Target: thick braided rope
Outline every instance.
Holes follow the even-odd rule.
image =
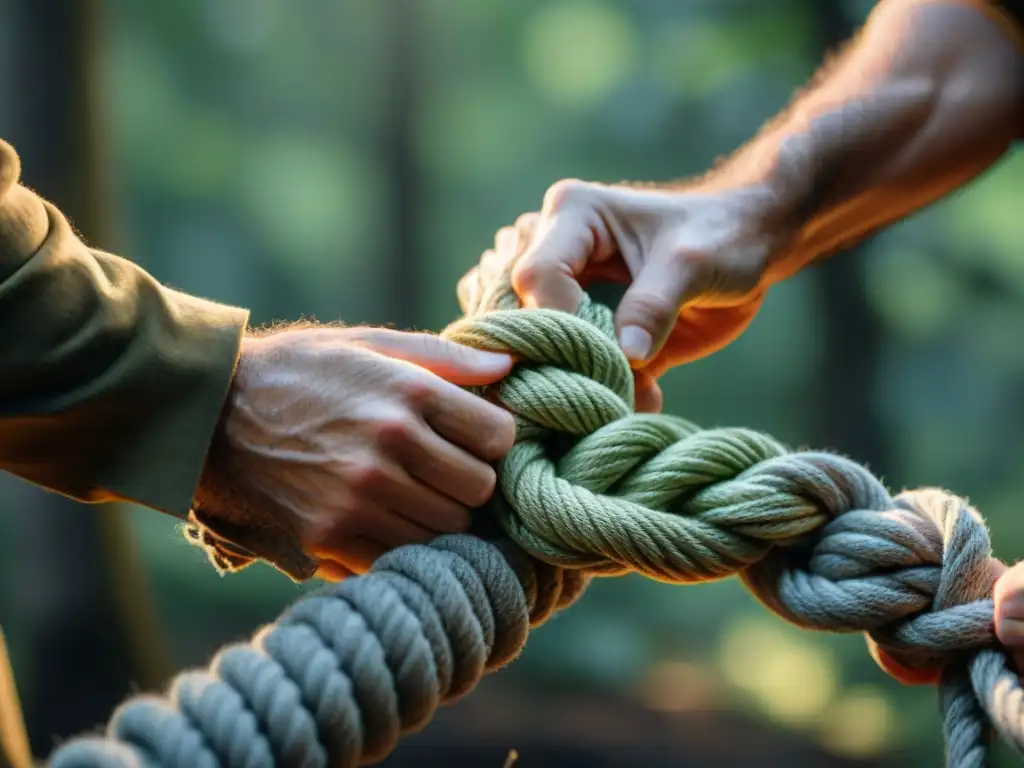
[[[369,573],[299,600],[276,621],[256,633],[250,642],[221,648],[208,669],[183,672],[174,679],[167,697],[141,696],[129,700],[114,713],[105,736],[74,739],[54,752],[48,764],[55,768],[346,768],[378,762],[394,749],[401,734],[422,729],[440,706],[467,694],[484,674],[512,661],[522,649],[530,625],[537,625],[576,599],[589,581],[584,574],[551,567],[529,557],[507,541],[490,542],[471,536],[446,536],[427,546],[404,546],[380,558]]]
[[[820,452],[791,452],[766,435],[744,429],[700,429],[677,417],[633,414],[632,376],[615,339],[611,310],[584,297],[576,315],[544,310],[521,310],[505,274],[476,290],[462,320],[445,330],[448,338],[474,347],[514,353],[522,363],[495,393],[498,401],[518,416],[518,439],[498,471],[502,492],[491,505],[506,533],[529,553],[553,565],[603,575],[635,572],[670,583],[704,582],[735,575],[771,610],[799,627],[837,632],[865,632],[903,663],[912,667],[945,666],[940,698],[947,746],[947,764],[956,768],[984,765],[990,723],[1019,751],[1024,751],[1024,692],[994,638],[991,547],[985,522],[966,502],[941,490],[928,489],[892,496],[867,469],[841,456]]]
[[[1021,686],[993,641],[989,539],[982,519],[961,500],[931,489],[891,498],[879,481],[855,463],[828,453],[790,453],[768,437],[743,429],[701,431],[683,420],[632,414],[632,374],[613,339],[610,312],[585,300],[576,316],[541,310],[519,311],[504,276],[479,291],[466,319],[445,330],[445,336],[478,347],[513,351],[522,362],[494,394],[518,419],[517,444],[500,466],[501,490],[489,506],[508,535],[539,562],[504,543],[488,544],[471,537],[449,537],[430,547],[405,547],[382,559],[370,574],[301,601],[248,645],[230,647],[219,653],[209,671],[179,675],[168,699],[143,698],[130,701],[114,716],[107,740],[78,740],[56,752],[52,765],[106,768],[125,766],[347,766],[375,762],[391,751],[400,733],[424,726],[436,706],[467,692],[483,672],[511,660],[525,641],[528,615],[535,624],[579,595],[589,575],[634,572],[682,584],[737,575],[770,609],[799,626],[834,631],[866,631],[907,664],[947,663],[941,694],[949,766],[984,766],[989,723],[1018,749],[1024,748]]]

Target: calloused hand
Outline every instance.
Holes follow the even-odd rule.
[[[563,180],[548,189],[541,212],[522,216],[514,226],[499,230],[493,250],[486,252],[477,270],[501,269],[513,258],[512,283],[524,305],[574,311],[586,286],[601,279],[629,285],[615,315],[620,345],[637,373],[637,409],[659,411],[662,397],[656,379],[670,368],[706,356],[735,340],[747,327],[763,304],[771,253],[782,241],[765,223],[765,196],[757,190],[720,192],[642,188]],[[472,271],[459,283],[462,301],[480,282]]]
[[[392,548],[467,529],[471,510],[485,503],[496,486],[494,463],[514,444],[515,430],[512,414],[460,387],[494,383],[510,371],[511,357],[468,348],[429,334],[364,327],[315,327],[294,329],[246,339],[222,428],[221,471],[239,479],[235,484],[236,505],[269,514],[297,536],[305,550],[320,562],[319,575],[330,580],[365,571],[378,556]]]

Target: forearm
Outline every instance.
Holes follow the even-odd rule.
[[[794,102],[790,108],[707,178],[709,187],[757,189],[765,201],[763,211],[768,227],[784,234],[769,271],[771,282],[787,277],[810,262],[903,217],[940,198],[977,176],[1004,154],[1024,124],[1024,55],[1008,29],[970,3],[953,0],[882,0],[859,36]]]
[[[18,160],[12,149],[0,140],[0,469],[83,501],[126,499],[183,517],[188,513],[210,441],[231,380],[248,313],[168,290],[138,266],[112,255],[90,250],[80,242],[60,212],[18,183]]]

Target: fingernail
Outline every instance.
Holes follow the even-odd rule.
[[[482,368],[504,370],[512,367],[512,359],[509,354],[489,351],[485,350],[474,350],[478,363]]]
[[[626,357],[631,360],[640,361],[645,360],[650,352],[652,344],[652,336],[645,330],[637,326],[626,326],[621,329],[619,336],[620,345]]]

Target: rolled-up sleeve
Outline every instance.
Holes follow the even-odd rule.
[[[56,208],[19,183],[19,159],[11,146],[0,140],[0,470],[85,502],[127,500],[184,518],[187,514],[234,371],[248,317],[247,310],[223,305],[168,289],[132,262],[85,246]]]

